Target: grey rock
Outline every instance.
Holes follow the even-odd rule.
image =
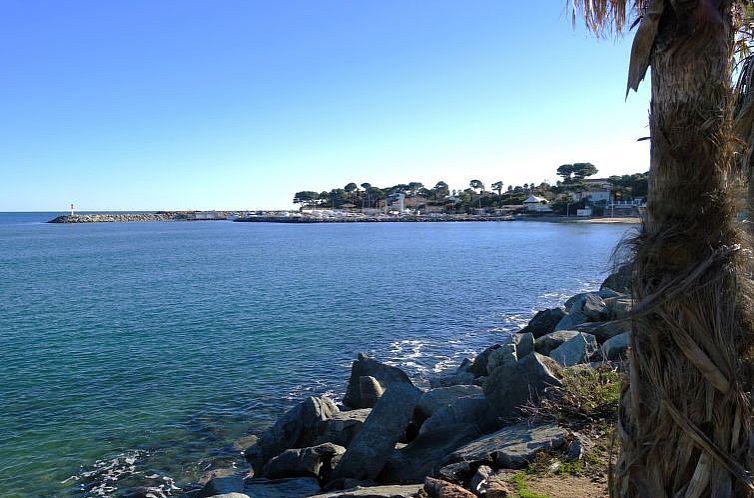
[[[246,480],[244,492],[252,498],[296,498],[307,497],[321,493],[321,488],[316,478],[303,477],[301,478],[279,479],[274,480],[261,478],[255,478]]]
[[[333,414],[330,418],[318,422],[316,430],[317,436],[314,442],[315,445],[330,442],[342,446],[347,447],[358,432],[371,412],[371,408],[364,408],[355,410],[343,411]]]
[[[522,468],[532,461],[540,451],[559,449],[565,443],[567,436],[567,431],[553,424],[532,427],[524,423],[503,428],[492,434],[484,436],[462,447],[449,456],[448,462],[467,462],[477,464],[488,464],[496,467],[509,468]]]
[[[582,303],[580,311],[584,313],[589,321],[596,322],[605,320],[610,317],[610,310],[600,296],[594,293],[588,293]]]
[[[439,409],[423,423],[419,431],[420,435],[424,433],[434,431],[445,426],[461,424],[470,424],[476,426],[480,432],[493,428],[494,424],[494,418],[489,417],[490,409],[489,404],[480,389],[480,394],[472,397],[459,398],[452,403]]]
[[[464,358],[460,365],[459,366],[456,370],[456,373],[471,372],[472,370],[473,361],[472,360],[468,358]]]
[[[436,475],[450,482],[460,483],[467,482],[472,477],[474,470],[468,462],[457,462],[442,466],[436,473]]]
[[[487,481],[493,474],[493,469],[485,465],[481,465],[477,470],[470,482],[470,488],[474,493],[479,494],[483,488],[483,486]]]
[[[523,358],[513,365],[496,369],[489,377],[484,387],[485,395],[492,408],[492,413],[495,417],[507,418],[515,414],[516,409],[531,399],[540,397],[547,386],[561,386],[560,381],[555,377],[552,360],[535,352]]]
[[[557,324],[565,315],[563,308],[553,308],[538,312],[530,321],[527,326],[520,330],[519,333],[532,333],[535,338],[540,337],[554,331]]]
[[[588,293],[585,292],[574,295],[564,302],[564,307],[567,313],[575,310],[581,311],[581,305],[583,304],[585,297]]]
[[[589,320],[586,314],[581,311],[574,311],[567,314],[555,325],[554,331],[567,330],[573,330],[577,326],[584,323],[588,322]]]
[[[293,477],[312,477],[321,478],[331,473],[333,467],[332,463],[345,453],[346,449],[341,446],[330,443],[325,443],[316,446],[298,449],[290,449],[271,459],[264,467],[262,475],[270,479]]]
[[[473,397],[477,397],[484,394],[481,387],[473,385],[457,385],[441,388],[431,389],[423,394],[420,399],[416,410],[419,418],[424,419],[431,417],[436,412],[442,408],[452,404],[460,398]]]
[[[625,356],[630,346],[630,333],[625,333],[616,336],[606,341],[602,346],[602,351],[605,357],[609,360],[618,360]]]
[[[549,356],[564,366],[571,366],[589,361],[589,359],[599,348],[596,339],[593,335],[584,333],[577,333],[579,334],[563,342],[560,346],[550,352]]]
[[[394,384],[407,384],[413,387],[412,383],[408,376],[399,368],[387,365],[373,359],[363,354],[359,354],[358,359],[352,363],[351,373],[343,403],[348,406],[354,408],[370,408],[367,403],[370,399],[364,399],[361,392],[361,383],[360,378],[366,376],[372,377],[376,379],[382,388],[387,389]]]
[[[604,300],[606,300],[610,298],[621,297],[626,295],[614,290],[608,288],[604,288],[596,292],[596,294]]]
[[[413,498],[423,487],[423,483],[419,484],[360,487],[348,490],[334,492],[312,496],[311,498]]]
[[[501,347],[501,344],[496,344],[487,348],[476,356],[469,370],[476,377],[487,375],[488,371],[487,363],[491,354]]]
[[[475,382],[475,377],[473,373],[469,372],[459,372],[454,374],[442,376],[436,378],[430,379],[430,385],[432,388],[447,387],[459,385],[473,385]]]
[[[575,437],[570,443],[565,453],[565,458],[570,461],[582,460],[585,452],[584,445],[579,437]]]
[[[437,471],[450,453],[481,435],[474,423],[458,423],[450,425],[443,425],[431,431],[422,433],[404,448],[394,451],[379,476],[380,482],[410,483],[419,481]]]
[[[613,298],[605,299],[605,303],[610,312],[610,318],[614,320],[620,320],[628,317],[633,307],[633,299],[630,297],[617,297]]]
[[[240,493],[244,492],[244,481],[242,477],[229,476],[227,477],[220,477],[212,479],[203,486],[197,495],[197,498],[207,498],[213,496],[231,493]]]
[[[256,473],[260,472],[264,466],[272,457],[276,456],[286,449],[307,447],[312,445],[317,433],[316,430],[319,423],[330,418],[340,411],[330,398],[324,396],[317,398],[311,396],[289,410],[269,429],[262,434],[257,442],[246,450],[244,455]]]
[[[333,474],[333,479],[344,478],[352,478],[362,480],[373,480],[379,473],[411,421],[412,415],[421,396],[421,392],[410,383],[395,382],[390,386],[374,408],[359,432],[353,440],[337,466]]]
[[[622,266],[614,273],[608,276],[603,282],[599,290],[603,290],[607,288],[622,293],[631,293],[631,276],[632,268],[627,264]]]
[[[631,331],[631,322],[626,320],[619,321],[614,321],[595,323],[587,323],[577,326],[574,330],[581,332],[588,333],[595,336],[598,342],[602,343],[615,336],[627,332]]]
[[[568,340],[578,336],[581,332],[573,330],[562,330],[548,334],[537,339],[535,343],[535,348],[536,352],[545,355],[549,355],[551,351],[552,351]]]
[[[517,358],[520,359],[526,356],[534,351],[534,345],[535,339],[532,333],[518,333],[514,335],[514,342],[516,345],[516,350]]]
[[[371,376],[363,376],[359,378],[359,385],[360,401],[363,407],[368,407],[370,408],[374,406],[384,393],[384,389],[380,384],[377,379]]]
[[[488,376],[481,376],[483,377],[478,377],[474,379],[473,384],[474,385],[478,386],[483,388],[488,378]]]
[[[514,364],[518,360],[515,343],[511,342],[503,345],[490,354],[487,364],[487,371],[486,375],[489,375],[493,371],[499,367]]]
[[[208,498],[251,498],[247,495],[242,493],[231,492],[233,493],[222,494],[218,495],[214,495]]]

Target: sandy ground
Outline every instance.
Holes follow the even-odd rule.
[[[608,498],[607,482],[595,482],[591,479],[586,477],[564,476],[547,476],[545,477],[534,477],[526,480],[527,486],[530,491],[534,493],[543,495],[549,498]]]
[[[640,218],[636,217],[622,217],[618,218],[589,218],[591,219],[578,220],[578,222],[585,223],[615,223],[632,224],[636,224],[640,223]]]

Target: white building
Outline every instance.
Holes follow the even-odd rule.
[[[547,199],[532,195],[523,202],[523,203],[526,210],[532,212],[551,212],[551,209],[548,203]]]

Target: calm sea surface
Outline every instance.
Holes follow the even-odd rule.
[[[360,351],[404,368],[422,384],[430,375],[495,342],[507,331],[515,330],[538,309],[560,304],[565,297],[582,290],[596,288],[609,270],[611,250],[626,232],[627,226],[520,222],[460,223],[338,224],[303,225],[209,222],[54,225],[42,223],[60,213],[0,213],[0,496],[10,498],[117,495],[106,486],[108,474],[123,478],[112,489],[146,480],[185,483],[196,479],[207,469],[229,464],[239,453],[231,444],[239,437],[264,427],[303,395],[328,393],[337,397],[343,394],[351,362]]]

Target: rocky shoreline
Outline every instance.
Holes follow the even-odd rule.
[[[361,354],[354,362],[341,405],[326,396],[308,397],[286,412],[267,431],[245,437],[241,446],[248,468],[217,470],[179,496],[183,498],[416,497],[519,497],[511,486],[510,473],[526,467],[546,454],[574,466],[584,457],[584,448],[590,444],[580,432],[556,420],[525,417],[525,412],[563,387],[571,372],[619,370],[628,351],[632,300],[626,288],[627,274],[620,272],[610,276],[598,291],[579,294],[568,299],[562,307],[539,311],[525,327],[506,340],[492,345],[452,371],[431,380],[431,389],[419,390],[404,371]],[[162,488],[140,488],[125,494],[129,498],[176,496]]]

